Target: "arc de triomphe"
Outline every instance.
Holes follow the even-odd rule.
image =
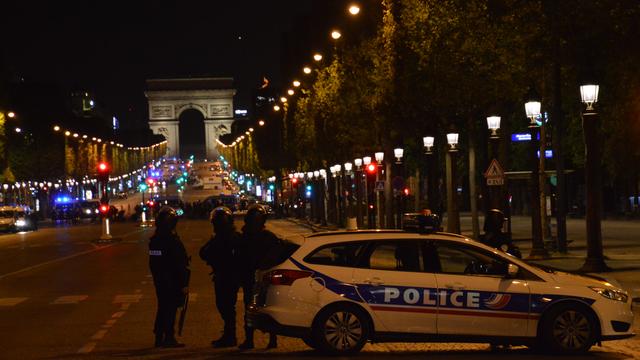
[[[148,79],[145,95],[148,99],[149,115],[149,126],[154,133],[163,135],[167,141],[167,156],[176,157],[180,156],[179,129],[179,119],[182,112],[188,109],[194,109],[200,112],[204,118],[204,124],[206,156],[209,159],[216,159],[218,154],[216,141],[220,136],[231,132],[231,126],[233,122],[233,98],[235,91],[232,78],[177,78],[173,79]]]

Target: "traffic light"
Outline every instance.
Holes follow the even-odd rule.
[[[148,187],[145,183],[141,183],[139,186],[140,191],[143,192],[147,190],[148,188]]]
[[[108,163],[106,162],[100,162],[97,167],[98,175],[97,177],[99,181],[104,182],[108,182],[109,178],[110,168]]]
[[[155,179],[154,179],[150,177],[146,179],[146,183],[151,189],[155,184]]]
[[[376,164],[372,163],[369,163],[371,164],[367,165],[366,170],[368,174],[375,174],[377,172],[377,168]]]
[[[99,210],[102,215],[107,215],[107,214],[109,210],[109,205],[104,203],[101,203],[99,209]]]
[[[410,192],[409,188],[404,188],[403,192],[405,196],[409,196]]]
[[[295,177],[294,176],[291,180],[293,186],[296,187],[298,182],[298,179]]]

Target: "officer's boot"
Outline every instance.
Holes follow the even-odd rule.
[[[269,333],[269,342],[267,346],[267,349],[277,348],[277,335],[273,333]]]
[[[252,349],[254,348],[254,344],[253,339],[254,329],[250,327],[244,327],[245,333],[245,341],[241,344],[239,346],[240,349]]]
[[[222,337],[216,340],[212,341],[213,348],[219,348],[232,347],[237,345],[237,342],[235,332],[235,324],[231,324],[231,321],[225,323],[224,329]]]

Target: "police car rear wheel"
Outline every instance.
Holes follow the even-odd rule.
[[[363,311],[354,306],[346,305],[341,305],[325,309],[319,314],[316,320],[313,332],[313,342],[317,347],[321,351],[332,354],[352,354],[360,351],[365,344],[369,336],[370,328],[369,320]]]
[[[567,305],[553,309],[549,316],[545,317],[544,330],[544,342],[550,344],[554,352],[559,353],[582,353],[588,351],[595,342],[596,332],[596,320],[592,315],[581,306],[575,306]]]

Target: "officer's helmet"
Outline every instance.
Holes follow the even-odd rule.
[[[168,206],[163,206],[158,212],[156,216],[155,224],[158,230],[165,231],[170,231],[174,230],[176,226],[178,221],[178,217],[176,211],[172,208]]]
[[[501,210],[497,209],[490,209],[487,213],[485,220],[484,229],[485,232],[496,232],[502,229],[503,225],[505,221],[505,215]]]
[[[258,204],[254,204],[249,207],[244,219],[246,225],[258,228],[263,228],[267,220],[267,212],[263,205]]]
[[[210,214],[210,221],[215,228],[219,229],[230,228],[233,224],[233,215],[232,211],[228,208],[224,206],[220,206],[213,209]]]

